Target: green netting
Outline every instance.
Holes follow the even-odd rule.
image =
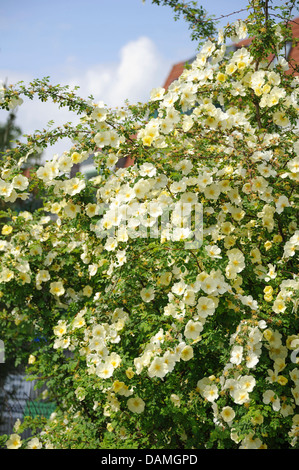
[[[56,405],[55,403],[51,403],[35,401],[27,401],[24,412],[24,416],[30,416],[33,418],[37,416],[43,416],[47,418],[49,418],[51,414],[51,413],[55,411]]]

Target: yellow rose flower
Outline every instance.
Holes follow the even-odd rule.
[[[277,379],[277,382],[281,385],[283,386],[287,384],[288,380],[287,378],[283,376],[279,376]]]
[[[131,367],[127,369],[125,373],[126,373],[126,375],[129,379],[133,378],[133,377],[135,374],[132,368]]]
[[[13,230],[12,226],[6,225],[5,224],[2,228],[2,235],[9,235],[12,231]]]

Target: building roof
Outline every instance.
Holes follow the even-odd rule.
[[[185,61],[174,64],[169,74],[164,83],[163,87],[167,90],[170,84],[175,80],[179,78],[183,71],[186,63],[191,63],[195,59],[190,59]],[[294,48],[293,46],[288,56],[289,61],[295,61],[295,63],[299,64],[299,47],[297,44]],[[290,21],[294,38],[299,38],[299,17],[298,17]],[[249,46],[252,41],[252,38],[247,38],[237,43],[232,45],[232,49],[236,49]],[[272,61],[275,55],[272,55],[268,60]],[[291,73],[292,69],[291,69],[286,73]],[[294,74],[299,75],[298,72]]]
[[[170,84],[177,79],[182,74],[187,63],[191,64],[195,59],[195,55],[194,57],[185,61],[182,61],[173,65],[163,85],[163,89],[167,90]],[[134,164],[134,159],[130,157],[124,157],[119,160],[116,166],[118,168],[125,168],[130,166]],[[290,51],[288,57],[289,61],[293,60],[299,65],[299,46],[294,46]],[[230,50],[235,50],[242,47],[246,47],[252,42],[252,38],[248,38],[230,46],[229,45]],[[299,38],[299,17],[291,21],[293,34],[293,37]],[[273,54],[269,59],[271,62],[274,58]],[[286,73],[291,73],[292,69],[291,69]],[[297,72],[296,75],[299,75]]]
[[[181,75],[184,69],[186,62],[185,60],[185,62],[181,62],[174,65],[173,66],[163,86],[166,90],[168,89],[169,85]]]
[[[293,20],[292,21],[292,27],[293,37],[295,38],[299,38],[299,17],[298,17]],[[297,63],[299,63],[299,46],[297,45],[294,47],[293,47],[290,53],[290,59],[292,59]]]

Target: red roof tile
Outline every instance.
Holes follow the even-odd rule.
[[[184,67],[186,63],[186,61],[175,64],[172,68],[171,71],[166,80],[163,86],[166,90],[168,89],[169,85],[181,75],[184,69]]]
[[[169,74],[164,83],[163,87],[167,90],[169,86],[174,80],[178,79],[184,70],[185,64],[189,61],[185,61],[177,63],[173,66]],[[289,56],[289,60],[294,60],[299,65],[299,44],[291,49]],[[299,38],[299,17],[291,21],[291,24],[293,33],[293,37]],[[253,38],[247,38],[235,44],[235,48],[247,47],[251,42]],[[134,160],[130,157],[126,157],[125,161],[121,165],[122,167],[126,167],[130,166],[134,164]],[[269,59],[270,60],[274,59],[272,55]],[[291,73],[291,68],[290,71],[286,73]]]
[[[166,90],[171,83],[175,80],[179,78],[183,71],[185,65],[187,61],[174,64],[163,86]],[[290,21],[293,33],[293,38],[299,38],[299,17]],[[299,65],[299,44],[291,49],[289,56],[289,60],[294,60]],[[234,45],[238,48],[247,46],[252,42],[252,38],[247,38]],[[270,60],[274,59],[271,55]],[[291,68],[289,72],[291,74]]]

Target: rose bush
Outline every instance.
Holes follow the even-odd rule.
[[[295,354],[299,347],[297,254],[299,239],[296,187],[299,179],[298,101],[299,79],[283,56],[270,64],[268,57],[279,50],[290,37],[289,24],[275,22],[262,12],[263,2],[254,2],[252,15],[225,28],[216,39],[208,39],[194,61],[168,89],[153,89],[148,102],[112,110],[103,104],[83,100],[66,87],[50,85],[49,79],[36,80],[26,86],[18,84],[2,90],[1,107],[7,109],[22,102],[22,96],[51,99],[81,115],[80,125],[37,132],[7,152],[1,162],[0,194],[8,206],[19,198],[26,200],[33,191],[43,199],[43,207],[33,212],[2,211],[1,260],[1,326],[8,353],[27,365],[27,376],[48,387],[48,398],[58,406],[50,418],[24,418],[7,441],[7,447],[62,448],[298,448],[299,416],[299,369]],[[30,153],[65,136],[72,137],[73,146],[24,177],[21,168]],[[70,175],[74,165],[85,161],[92,154],[99,175],[87,181],[81,173]],[[226,39],[241,39],[248,35],[253,38],[250,46],[227,54]],[[116,161],[128,156],[134,163],[127,168],[116,168]],[[21,441],[20,434],[29,425],[35,438]]]

